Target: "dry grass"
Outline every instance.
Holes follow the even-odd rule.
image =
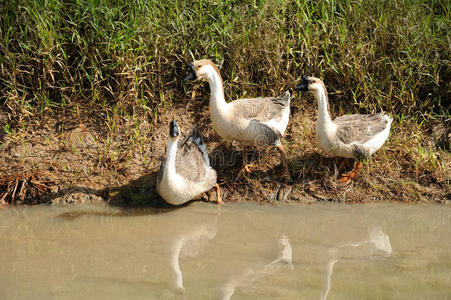
[[[52,183],[51,181],[47,181],[39,180],[39,173],[31,170],[30,171],[26,171],[7,176],[2,176],[0,179],[0,209],[9,204],[13,206],[17,201],[21,204],[39,204],[47,201],[41,196],[50,192]]]

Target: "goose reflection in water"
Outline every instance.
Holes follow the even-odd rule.
[[[292,271],[294,269],[292,261],[292,248],[287,237],[283,236],[279,240],[279,245],[281,249],[280,256],[276,259],[266,265],[260,270],[249,269],[240,275],[232,278],[228,280],[222,289],[222,300],[227,300],[231,298],[235,292],[236,288],[241,287],[245,287],[250,285],[254,282],[266,276],[279,272],[286,270]]]
[[[322,245],[326,255],[324,276],[325,278],[323,287],[319,295],[319,299],[327,299],[332,287],[332,278],[334,266],[338,262],[350,262],[360,260],[364,260],[387,257],[392,254],[392,249],[389,237],[380,227],[376,226],[371,228],[367,234],[367,237],[357,241],[336,243],[336,246],[328,246]],[[171,285],[176,292],[183,294],[185,293],[182,270],[180,266],[180,259],[184,257],[199,257],[200,252],[207,246],[207,242],[213,246],[210,250],[215,248],[216,242],[210,241],[217,236],[219,213],[220,208],[219,206],[217,215],[211,215],[207,218],[202,217],[203,221],[188,227],[180,227],[185,229],[182,233],[178,234],[171,244],[170,261],[173,276]],[[275,259],[260,267],[246,267],[242,265],[242,269],[234,269],[234,275],[225,279],[218,290],[220,299],[225,300],[232,299],[238,290],[246,290],[250,289],[261,280],[269,276],[285,276],[294,270],[293,257],[293,249],[289,239],[283,234],[278,240],[280,250],[279,254]],[[294,277],[296,273],[292,273]]]
[[[343,244],[333,248],[331,248],[327,251],[330,255],[330,259],[326,265],[325,287],[320,297],[321,300],[326,300],[331,288],[331,280],[333,273],[333,269],[336,263],[340,261],[347,261],[351,260],[372,258],[373,256],[386,257],[390,256],[392,253],[392,248],[389,240],[389,236],[379,227],[373,227],[370,231],[368,239],[359,242]]]
[[[185,290],[183,283],[183,275],[180,266],[180,257],[197,257],[205,247],[207,242],[216,236],[218,228],[218,219],[220,215],[220,205],[217,208],[216,214],[202,216],[201,222],[196,223],[186,224],[188,226],[182,226],[181,233],[177,234],[170,246],[170,266],[174,276],[171,285],[177,293],[184,294]]]

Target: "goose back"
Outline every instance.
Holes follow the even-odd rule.
[[[199,130],[195,126],[185,140],[181,144],[176,157],[176,171],[179,175],[192,182],[202,182],[211,177],[216,174],[213,169],[211,169],[206,147],[203,137]],[[214,183],[216,180],[216,175],[213,179]]]
[[[285,108],[289,107],[290,103],[290,93],[287,91],[284,95],[276,97],[252,98],[247,98],[236,100],[230,103],[234,110],[234,114],[238,117],[250,120],[256,120],[261,122],[265,122],[276,119],[282,118],[283,112]]]
[[[176,157],[176,173],[184,178],[184,179],[195,182],[200,182],[205,181],[206,176],[211,176],[210,174],[212,170],[210,164],[205,143],[204,142],[203,137],[199,130],[195,127],[187,136],[183,142],[179,145]],[[165,158],[162,158],[157,180],[161,181],[163,177],[166,163]]]
[[[362,144],[366,143],[379,133],[383,131],[389,124],[389,120],[383,111],[378,113],[361,115],[363,114],[345,115],[337,118],[333,121],[337,126],[337,130],[336,134],[340,141],[346,144],[349,144],[355,142]]]

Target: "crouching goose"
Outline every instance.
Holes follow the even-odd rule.
[[[166,160],[162,162],[157,179],[157,192],[169,203],[175,205],[180,205],[215,187],[217,195],[217,203],[221,205],[222,201],[220,195],[219,187],[216,183],[217,175],[215,170],[210,167],[209,160],[203,138],[202,134],[195,128],[190,132],[184,142],[178,148],[178,143],[180,132],[176,121],[172,120],[170,124],[170,134],[168,140],[167,156]]]
[[[316,139],[319,146],[325,153],[334,156],[348,158],[354,158],[357,162],[353,170],[348,175],[344,175],[340,181],[347,184],[355,177],[362,165],[361,161],[367,159],[382,146],[387,139],[389,135],[391,124],[393,119],[383,112],[372,114],[363,114],[345,115],[331,120],[326,87],[320,79],[313,77],[304,77],[302,83],[296,86],[294,90],[303,91],[309,91],[314,95],[318,102],[318,108],[319,112],[317,121],[316,132]]]
[[[289,120],[291,91],[286,91],[281,97],[274,97],[243,99],[233,101],[228,103],[225,101],[222,78],[218,69],[214,63],[209,60],[199,60],[187,65],[187,74],[183,81],[201,79],[206,80],[209,84],[211,93],[210,98],[209,107],[213,128],[222,138],[228,141],[236,140],[244,146],[243,155],[243,167],[236,178],[238,178],[243,171],[250,172],[247,162],[247,151],[249,146],[276,146],[281,156],[281,162],[286,176],[289,177],[286,154],[281,143],[281,139],[286,129]]]

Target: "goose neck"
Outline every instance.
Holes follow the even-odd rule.
[[[221,76],[215,71],[211,72],[207,78],[210,88],[210,109],[216,112],[221,113],[225,113],[228,111],[228,107],[226,102],[225,99],[223,86],[223,82]]]
[[[177,147],[178,143],[178,139],[174,139],[170,138],[168,140],[168,149],[167,153],[166,166],[168,173],[170,173],[171,174],[176,172],[176,167],[175,169],[176,161]]]
[[[319,125],[330,126],[332,122],[330,114],[330,110],[329,106],[328,99],[325,89],[321,89],[315,92],[315,96],[318,102],[318,123]]]

